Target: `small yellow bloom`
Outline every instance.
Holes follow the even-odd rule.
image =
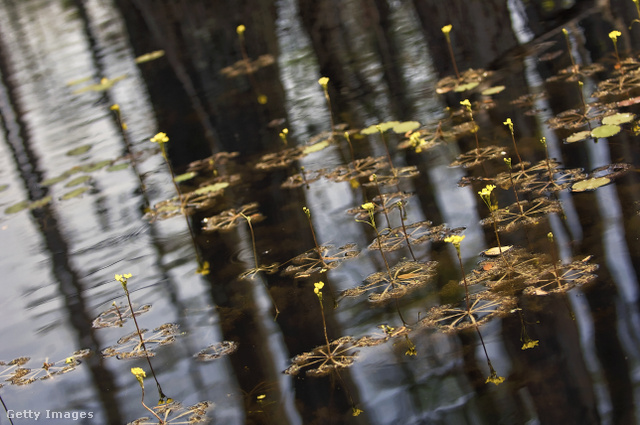
[[[466,107],[469,108],[471,107],[471,101],[470,103],[469,99],[463,99],[465,100],[461,101],[460,102],[461,105]]]
[[[530,340],[526,342],[525,342],[521,348],[521,350],[524,350],[537,347],[539,344],[539,340]]]
[[[467,236],[463,235],[461,236],[459,235],[453,235],[446,237],[444,240],[444,242],[452,243],[456,248],[459,248],[462,241]]]
[[[115,111],[119,111],[120,108],[118,104],[115,104],[110,107],[110,110]]]
[[[163,144],[168,142],[170,140],[169,139],[166,134],[167,133],[162,132],[158,132],[154,137],[150,139],[151,142],[156,143]]]
[[[352,407],[352,416],[359,416],[362,412],[363,414],[363,410],[360,409],[355,407]]]
[[[265,399],[266,398],[266,394],[263,394],[259,395],[256,397],[258,401],[261,401]]]
[[[609,37],[614,43],[618,40],[616,39],[622,35],[620,31],[614,30],[609,33]]]
[[[565,27],[564,29],[563,27],[562,31],[565,36],[568,36],[568,32]]]
[[[116,274],[115,276],[115,280],[116,280],[123,284],[126,284],[127,280],[128,279],[132,277],[132,274],[130,273],[126,274],[124,274],[122,275]]]
[[[239,36],[243,36],[244,33],[246,29],[244,25],[238,25],[236,29],[236,31]]]
[[[514,131],[513,128],[513,123],[511,119],[509,118],[507,118],[507,119],[503,124],[508,126],[513,136]]]
[[[498,376],[496,372],[494,371],[492,371],[490,376],[486,379],[485,383],[492,383],[496,385],[498,385],[504,382],[505,378],[503,377]]]
[[[267,104],[268,100],[268,98],[266,95],[262,94],[260,94],[259,96],[258,94],[257,100],[259,104],[263,105]]]
[[[321,302],[322,300],[322,293],[321,291],[324,286],[324,282],[320,281],[315,283],[314,284],[314,292],[318,297]]]
[[[303,206],[303,212],[308,216],[306,217],[310,218],[311,214],[309,209],[305,206],[304,208]]]
[[[361,205],[362,210],[363,209],[370,212],[374,210],[375,208],[375,204],[372,202],[368,202]]]
[[[139,383],[142,388],[144,388],[143,379],[143,378],[147,377],[145,372],[142,368],[136,367],[135,368],[131,368],[131,373],[135,376]]]
[[[449,25],[443,26],[441,29],[442,32],[447,36],[448,36],[452,29],[452,25],[450,23]]]
[[[479,192],[477,193],[483,198],[490,196],[491,192],[497,187],[495,185],[491,185],[489,184]]]
[[[506,163],[510,170],[512,167],[512,162],[511,158],[503,158],[504,162]]]
[[[318,82],[322,87],[325,91],[327,89],[328,81],[329,83],[329,78],[327,77],[321,77],[318,81]]]

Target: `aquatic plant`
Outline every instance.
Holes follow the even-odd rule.
[[[150,360],[150,354],[146,347],[145,341],[143,337],[143,333],[139,327],[131,300],[128,288],[128,281],[133,275],[129,273],[127,274],[116,274],[115,278],[121,285],[125,294],[134,323],[136,329],[136,333],[140,342],[139,346],[142,352],[143,352],[156,383],[160,401],[164,403],[168,398],[163,392]],[[160,327],[153,330],[157,331],[161,334],[175,332],[177,329],[177,325],[170,325],[164,329]],[[131,337],[135,334],[131,334],[124,338],[128,341],[123,341],[123,344],[131,340]],[[110,346],[108,352],[109,354],[113,348],[115,355],[119,355],[116,349]],[[168,337],[167,342],[174,339],[174,335],[167,335]],[[126,355],[127,351],[121,351],[125,357]],[[118,345],[122,345],[119,340]]]
[[[14,385],[28,385],[40,380],[47,380],[52,378],[57,375],[61,375],[75,370],[77,366],[81,364],[81,359],[89,356],[91,351],[86,349],[76,351],[69,356],[57,361],[49,361],[49,359],[45,359],[41,367],[34,369],[23,366],[31,359],[28,357],[20,357],[8,362],[4,362],[0,361],[0,367],[3,367],[0,371],[0,376],[5,382],[9,382]],[[0,389],[4,385],[0,383]]]
[[[480,148],[478,134],[477,135],[478,127],[475,123],[473,115],[473,110],[471,106],[471,103],[467,98],[459,103],[467,110],[470,117],[470,123],[472,124],[472,128],[471,132],[475,135],[476,148],[458,156],[450,165],[451,167],[462,166],[466,168],[470,168],[483,163],[488,160],[496,158],[504,154],[503,148],[496,146],[491,146]]]
[[[330,97],[328,89],[329,77],[322,77],[318,80],[318,84],[322,87],[324,96],[326,101],[329,113],[331,126],[331,132],[333,136],[335,130],[335,126],[333,116],[331,104]]]
[[[147,358],[156,356],[154,350],[158,347],[174,343],[177,336],[181,334],[177,324],[167,323],[155,328],[150,333],[148,329],[139,329],[127,335],[120,338],[115,345],[103,349],[101,353],[104,358],[115,357],[119,359],[128,359]]]
[[[93,320],[92,325],[93,328],[97,329],[109,327],[122,327],[127,319],[131,318],[133,314],[139,316],[149,311],[151,308],[151,304],[146,304],[136,308],[132,315],[132,313],[128,306],[120,305],[114,301],[109,309],[102,312]]]
[[[307,376],[317,377],[326,375],[339,369],[351,366],[354,362],[358,352],[354,350],[354,338],[347,336],[331,341],[328,338],[326,322],[324,313],[322,288],[324,288],[324,282],[320,281],[314,283],[314,293],[318,299],[320,306],[325,344],[317,347],[311,351],[295,356],[292,360],[292,364],[283,372],[292,375],[297,375],[302,369],[306,369]]]
[[[222,341],[222,342],[211,345],[200,351],[193,356],[196,360],[205,362],[221,358],[222,356],[233,354],[238,348],[238,343],[231,341]]]
[[[230,230],[236,227],[248,217],[251,222],[260,222],[266,218],[258,211],[258,202],[251,202],[253,203],[246,204],[237,209],[234,208],[223,211],[214,216],[204,218],[202,221],[203,225],[201,229],[205,232],[224,231]]]

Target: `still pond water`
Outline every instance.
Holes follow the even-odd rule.
[[[163,393],[186,407],[210,400],[206,416],[216,423],[310,424],[315,423],[405,424],[636,423],[640,376],[639,249],[638,125],[639,63],[631,60],[618,66],[608,26],[592,15],[588,25],[570,21],[566,39],[559,27],[542,41],[501,61],[511,68],[473,73],[480,84],[462,91],[442,89],[410,2],[390,2],[394,36],[402,40],[399,65],[406,90],[401,103],[384,89],[384,69],[366,49],[366,41],[354,37],[354,64],[372,91],[358,94],[328,83],[333,115],[321,86],[319,68],[292,1],[277,1],[276,35],[281,54],[261,59],[255,66],[278,67],[287,117],[260,127],[279,147],[255,154],[202,162],[180,185],[187,197],[194,237],[175,206],[145,214],[146,208],[176,196],[169,169],[152,137],[166,128],[151,102],[141,68],[167,66],[168,55],[137,64],[121,14],[110,2],[87,1],[81,12],[65,2],[35,1],[0,2],[2,139],[0,145],[0,269],[4,274],[0,313],[2,396],[7,409],[29,415],[12,423],[51,423],[124,424],[150,414],[140,402],[141,390],[130,368],[145,369],[145,404],[155,407],[159,394],[146,358],[120,359],[105,350],[136,330],[129,318],[119,326],[96,328],[94,319],[114,305],[126,316],[128,301],[114,275],[132,273],[127,284],[134,307],[152,306],[136,318],[154,355],[150,360]],[[531,39],[517,0],[510,3],[513,32],[523,44]],[[242,88],[259,104],[258,69],[248,79],[242,63],[236,67]],[[499,243],[513,248],[501,255],[481,254]],[[393,116],[396,105],[411,105],[411,116]],[[232,209],[225,232],[215,216]],[[485,203],[478,193],[490,183],[497,185]],[[67,420],[46,419],[53,411],[77,415]],[[584,34],[594,21],[602,24],[597,36]],[[458,256],[449,237],[463,234]],[[615,134],[593,137],[604,123]],[[413,121],[402,125],[374,126],[395,119]],[[126,131],[110,108],[118,103]],[[598,54],[588,50],[593,37],[599,37]],[[604,51],[600,70],[588,67]],[[195,411],[167,423],[186,423]],[[153,337],[149,333],[164,324],[174,324]],[[137,348],[133,338],[120,357]],[[467,69],[462,56],[457,58],[461,74]],[[620,35],[620,40],[640,30],[640,26]],[[176,174],[187,172],[186,164],[177,164]],[[207,261],[210,273],[197,274]],[[178,138],[169,133],[168,149]],[[638,60],[621,49],[621,57]],[[354,2],[343,2],[353,14]],[[436,41],[446,50],[445,36]]]

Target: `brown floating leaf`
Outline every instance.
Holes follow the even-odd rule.
[[[347,336],[330,342],[329,346],[325,345],[321,345],[308,352],[295,356],[292,360],[292,364],[283,372],[290,375],[297,375],[301,370],[306,369],[306,375],[316,377],[327,375],[333,371],[351,366],[355,361],[358,352],[354,350],[354,338]]]

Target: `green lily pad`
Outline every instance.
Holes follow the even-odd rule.
[[[507,88],[503,85],[499,85],[501,86],[497,86],[491,87],[481,92],[482,95],[491,95],[496,94],[501,92]]]
[[[405,121],[407,122],[402,122],[392,127],[392,131],[398,134],[403,134],[416,129],[420,127],[420,123],[416,121]]]
[[[584,140],[591,137],[591,131],[585,130],[586,131],[582,131],[574,133],[565,139],[566,144],[567,143],[572,143]]]
[[[221,183],[217,183],[200,188],[194,191],[193,193],[199,195],[211,193],[220,191],[229,186],[229,182],[219,182]]]
[[[471,90],[479,85],[479,82],[475,81],[476,82],[471,82],[457,85],[454,89],[455,92],[462,92],[466,91]]]
[[[323,150],[324,149],[330,145],[330,140],[328,139],[305,147],[304,147],[302,152],[306,155]]]
[[[29,202],[27,201],[22,201],[6,208],[4,212],[7,214],[12,214],[17,213],[28,208],[29,206]]]
[[[602,124],[609,125],[618,125],[630,122],[635,119],[635,114],[631,113],[616,113],[616,114],[605,117],[602,120]]]
[[[380,132],[384,132],[401,123],[398,121],[387,121],[389,122],[385,122],[378,124],[372,125],[360,131],[361,134],[369,135],[374,134]]]
[[[86,182],[91,179],[91,177],[87,175],[83,175],[73,179],[67,183],[66,183],[64,187],[72,187],[77,186]]]
[[[66,152],[66,155],[71,156],[76,156],[81,155],[89,151],[92,147],[91,145],[84,145],[70,150]]]
[[[59,182],[66,180],[69,176],[65,174],[59,176],[47,179],[40,183],[42,187],[43,186],[50,186]]]
[[[175,177],[174,180],[176,183],[180,183],[186,181],[187,181],[197,176],[197,172],[193,172],[192,170],[192,172],[188,172],[183,174],[181,174]]]
[[[48,204],[53,200],[52,196],[47,196],[39,200],[33,202],[29,204],[29,209],[35,209],[40,208]]]
[[[60,199],[62,200],[66,200],[81,196],[84,193],[89,190],[89,187],[85,186],[76,189],[63,195]]]
[[[607,124],[601,126],[594,129],[591,133],[593,138],[606,138],[611,137],[617,134],[621,131],[621,127],[617,125]]]
[[[119,163],[121,164],[114,165],[108,168],[107,169],[108,172],[113,172],[123,170],[129,168],[129,163]]]
[[[86,172],[84,173],[89,173],[97,171],[111,164],[113,162],[110,160],[104,160],[102,161],[85,165],[80,167],[81,171]]]
[[[574,192],[579,192],[590,191],[594,190],[611,182],[611,178],[603,177],[587,179],[575,183],[570,189]]]

